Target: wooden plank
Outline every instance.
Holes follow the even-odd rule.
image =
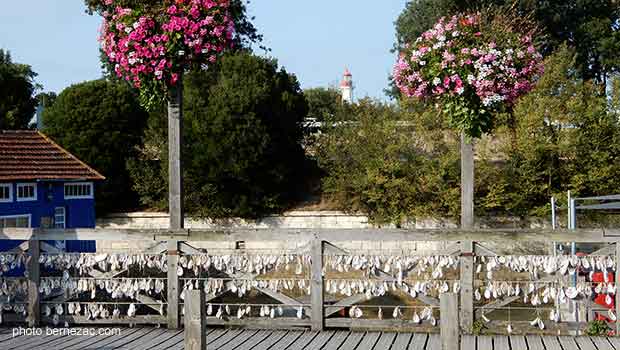
[[[105,348],[105,345],[114,341],[122,337],[130,336],[130,335],[144,330],[141,328],[135,328],[133,329],[125,330],[125,332],[121,332],[120,336],[115,334],[105,335],[101,336],[97,335],[96,336],[80,337],[75,337],[76,339],[70,343],[63,343],[62,346],[63,350],[68,350],[87,349],[95,344],[97,348]],[[41,350],[48,349],[50,348],[41,348]]]
[[[206,340],[206,313],[204,309],[204,300],[205,294],[203,289],[196,290],[191,290],[186,293],[185,303],[184,326],[184,332],[185,350],[206,350],[207,343]]]
[[[204,249],[196,248],[185,242],[181,242],[179,246],[180,251],[184,253],[185,254],[206,254],[208,250]]]
[[[290,331],[292,332],[289,332],[282,338],[271,347],[268,349],[273,350],[279,350],[288,349],[289,346],[295,342],[305,334],[307,332]]]
[[[393,343],[390,349],[397,350],[407,349],[408,346],[412,337],[412,333],[403,333],[399,332],[398,334],[397,332],[396,338]],[[378,350],[382,350],[384,349],[380,349]]]
[[[459,334],[460,336],[459,319],[458,296],[456,293],[442,293],[440,297],[440,324],[441,344],[442,350],[459,350]]]
[[[324,297],[323,278],[322,274],[323,268],[323,241],[317,240],[312,243],[312,253],[311,257],[312,261],[311,270],[311,310],[312,330],[317,331],[323,330],[324,326]]]
[[[614,346],[615,350],[620,350],[620,338],[614,337],[610,337],[609,336],[608,341]]]
[[[136,341],[143,342],[162,333],[165,329],[158,329],[149,327],[147,328],[141,328],[136,332],[128,336],[124,336],[121,334],[118,339],[107,344],[106,347],[111,348],[133,348],[133,346],[128,346],[128,344]]]
[[[396,336],[396,333],[392,332],[383,332],[375,345],[376,350],[377,349],[382,349],[380,350],[388,349],[390,348]]]
[[[279,341],[286,336],[288,332],[286,331],[272,331],[270,332],[269,332],[267,337],[263,339],[260,343],[254,345],[253,350],[264,350],[268,349]]]
[[[556,336],[543,336],[542,339],[545,346],[547,350],[562,350],[562,348]]]
[[[89,229],[82,228],[74,229],[44,229],[6,228],[0,229],[0,239],[21,240],[81,240],[157,242],[172,239],[189,242],[196,241],[228,242],[237,240],[250,241],[311,241],[316,239],[333,242],[356,241],[433,241],[459,242],[465,240],[499,243],[528,242],[550,242],[559,241],[564,242],[605,243],[615,243],[620,235],[620,229],[595,228],[572,230],[530,229],[481,229],[473,230],[449,229],[368,228],[362,229],[334,229],[322,228],[318,229],[280,228],[257,229],[220,227],[222,228],[193,230],[183,229],[178,230],[160,229],[109,229],[105,228]]]
[[[562,347],[563,350],[579,350],[579,348],[576,343],[574,337],[570,336],[559,336],[558,339],[559,342]]]
[[[323,349],[326,350],[336,350],[342,345],[349,335],[350,332],[346,331],[337,331],[331,339],[324,345]]]
[[[6,350],[25,348],[35,348],[38,346],[43,345],[44,348],[49,348],[54,341],[59,340],[66,339],[66,336],[59,336],[45,335],[46,334],[39,336],[20,336],[16,337],[14,341],[7,344],[3,343],[0,347],[1,349]]]
[[[183,331],[175,331],[179,333],[174,336],[147,350],[160,350],[169,349],[173,348],[177,346],[184,347],[184,335]],[[209,337],[210,335],[216,333],[216,331],[207,335],[207,343],[214,339]],[[219,334],[220,336],[226,333],[224,329]],[[218,336],[214,338],[219,339]]]
[[[307,319],[301,320],[294,317],[281,317],[272,319],[270,318],[264,318],[257,317],[238,319],[235,317],[227,319],[219,319],[214,316],[207,317],[207,325],[239,326],[247,328],[251,328],[270,329],[274,328],[279,329],[290,329],[303,327],[306,326],[310,326],[310,320]]]
[[[411,341],[408,348],[410,350],[421,350],[425,348],[427,342],[428,336],[428,334],[424,333],[414,333],[412,337]]]
[[[168,269],[167,274],[167,323],[168,329],[179,329],[179,279],[177,274],[178,254],[178,241],[174,240],[169,240],[167,243],[167,265]]]
[[[368,332],[363,335],[363,337],[361,341],[356,348],[356,350],[371,350],[373,349],[381,334],[380,332]]]
[[[511,349],[512,350],[528,350],[527,344],[524,336],[520,335],[510,335],[509,338]]]
[[[496,253],[490,249],[486,248],[486,247],[479,243],[474,243],[474,248],[473,252],[474,252],[476,256],[497,256],[497,253]]]
[[[345,350],[356,349],[358,345],[362,340],[365,334],[365,332],[350,332],[348,336],[339,349]]]
[[[528,346],[529,350],[545,350],[541,337],[537,335],[526,335],[526,339]]]
[[[27,265],[28,285],[28,316],[27,318],[29,327],[35,327],[39,325],[40,321],[40,296],[39,292],[40,276],[40,266],[39,262],[40,250],[40,241],[29,241],[29,260]]]
[[[236,329],[231,329],[216,340],[212,342],[208,342],[207,348],[214,349],[216,349],[226,344],[242,334],[244,330]]]
[[[471,334],[474,320],[474,306],[473,302],[474,298],[473,291],[474,271],[474,259],[471,255],[474,251],[474,242],[470,241],[462,241],[461,252],[466,255],[460,257],[460,305],[460,313],[459,318],[461,327],[466,333]]]
[[[259,332],[258,330],[244,330],[238,335],[229,341],[225,344],[219,347],[218,349],[223,350],[231,350],[239,348],[241,349],[244,348],[244,343],[249,340]]]
[[[591,338],[598,350],[605,350],[612,349],[613,347],[613,345],[608,341],[606,337],[591,337]]]
[[[478,349],[493,349],[492,343],[493,337],[491,336],[482,335],[477,337],[477,343]]]
[[[170,330],[164,329],[164,332],[158,335],[151,338],[149,336],[149,340],[145,342],[141,342],[138,344],[132,345],[132,349],[142,349],[149,350],[154,347],[167,341],[178,336],[182,336],[183,331],[177,330]]]
[[[207,334],[207,344],[210,344],[222,336],[230,330],[226,329],[218,328],[219,329],[215,329],[211,332]]]
[[[476,336],[470,335],[465,335],[461,336],[461,342],[460,349],[463,350],[476,350]],[[527,348],[523,349],[521,350],[527,350]],[[512,349],[515,350],[519,350],[517,349]]]
[[[510,344],[507,336],[501,335],[495,335],[493,338],[493,348],[496,350],[510,350]]]
[[[436,334],[429,334],[429,337],[426,346],[425,350],[442,350],[442,341],[440,335]],[[458,349],[458,346],[455,348]]]
[[[273,332],[275,331],[269,330],[260,330],[250,339],[244,343],[243,344],[243,348],[248,349],[256,349],[258,344],[262,344],[264,340],[265,340],[273,334],[275,333],[279,334],[280,337],[284,335],[286,333],[282,331]]]
[[[286,349],[295,350],[301,350],[305,349],[306,345],[310,343],[316,336],[318,336],[319,332],[305,332],[291,344],[287,347],[286,348]]]
[[[462,132],[461,137],[461,218],[461,228],[466,229],[474,229],[474,160],[473,141],[468,139],[466,135]]]
[[[308,344],[304,347],[304,350],[318,350],[320,349],[334,336],[335,332],[333,331],[322,331]]]
[[[584,336],[580,336],[574,338],[576,342],[580,349],[581,350],[597,350],[590,337]]]

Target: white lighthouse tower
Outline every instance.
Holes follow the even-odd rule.
[[[345,69],[344,76],[343,74],[343,79],[340,84],[340,88],[343,102],[345,101],[349,103],[353,103],[353,90],[354,88],[352,80],[352,75],[348,69]]]

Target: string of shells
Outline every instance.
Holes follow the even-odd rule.
[[[23,300],[28,293],[28,284],[27,280],[23,279],[10,279],[0,278],[0,297],[6,297],[6,300],[10,301],[21,297]]]
[[[438,279],[443,278],[445,269],[454,269],[458,268],[459,261],[458,257],[450,256],[393,256],[371,255],[330,255],[325,257],[325,265],[330,268],[339,272],[362,271],[368,276],[377,274],[380,271],[394,275],[402,279],[409,271],[420,276],[424,274],[430,274],[433,278]]]
[[[125,254],[110,254],[74,253],[72,254],[41,254],[39,258],[39,263],[49,269],[62,270],[74,269],[78,270],[80,274],[87,274],[94,269],[97,268],[102,271],[120,271],[136,266],[141,269],[150,268],[157,269],[163,272],[167,272],[167,259],[165,254],[150,255],[146,254],[133,255]]]
[[[303,267],[311,265],[311,257],[308,255],[302,255],[284,254],[280,255],[268,254],[261,254],[251,255],[247,254],[241,255],[211,255],[201,254],[199,255],[184,255],[180,257],[178,262],[179,276],[181,276],[188,270],[193,271],[195,275],[198,275],[201,269],[207,271],[212,267],[217,270],[230,275],[238,273],[263,274],[276,269],[283,268],[287,271],[294,270],[295,274],[300,275],[303,271]]]
[[[258,317],[272,318],[284,316],[284,307],[279,305],[257,305],[237,304],[233,305],[223,304],[207,304],[206,310],[207,316],[214,316],[219,319],[223,319],[225,317],[235,317],[238,319],[251,316],[252,310],[259,308]],[[295,317],[301,320],[304,316],[304,306],[295,306]],[[232,311],[234,307],[236,307],[236,311]],[[291,308],[289,305],[287,308]]]
[[[610,270],[615,271],[616,264],[614,256],[586,256],[582,257],[576,256],[559,255],[557,256],[509,256],[487,257],[483,256],[475,257],[476,269],[476,273],[486,272],[487,279],[493,279],[493,272],[503,268],[505,268],[517,273],[528,272],[532,279],[538,279],[541,273],[549,274],[574,275],[578,269],[591,270],[590,274],[599,271],[606,271]],[[608,277],[606,273],[604,278]]]
[[[39,292],[46,297],[51,295],[54,290],[62,289],[67,290],[71,294],[88,292],[90,297],[94,301],[98,289],[105,292],[113,299],[131,298],[135,300],[142,291],[149,295],[161,294],[165,289],[165,283],[163,279],[143,278],[127,278],[105,279],[81,278],[71,278],[64,276],[61,278],[49,277],[45,277],[41,279],[39,287]]]
[[[496,281],[491,282],[480,288],[476,288],[474,292],[474,297],[476,301],[495,299],[514,296],[523,298],[523,303],[535,306],[551,303],[564,304],[572,300],[591,297],[593,293],[600,294],[606,294],[605,301],[608,305],[612,305],[613,301],[613,296],[616,292],[616,285],[613,283],[601,283],[593,284],[590,282],[579,282],[574,286],[566,286],[561,283],[556,282],[550,283],[545,283],[544,287],[538,286],[533,282],[515,282],[511,283],[507,282]]]
[[[89,320],[102,319],[118,319],[125,316],[130,317],[135,317],[137,310],[136,303],[129,303],[127,309],[122,312],[118,304],[91,304],[76,302],[70,302],[65,304],[59,304],[47,303],[42,305],[41,310],[41,314],[46,317],[51,317],[54,325],[58,325],[61,316],[66,313],[67,315],[84,316]],[[158,307],[160,315],[164,315],[164,303],[160,302]]]
[[[9,271],[14,269],[25,265],[27,258],[27,256],[23,254],[18,254],[2,253],[0,256],[0,276]]]
[[[391,291],[401,291],[415,299],[419,295],[430,295],[437,296],[443,293],[450,292],[458,293],[460,289],[459,281],[446,281],[420,280],[410,283],[404,283],[403,280],[399,281],[383,281],[364,279],[327,279],[325,282],[325,291],[330,294],[340,294],[350,296],[357,294],[365,294],[368,300],[374,297],[384,296]]]
[[[280,279],[258,280],[228,279],[210,278],[205,280],[193,279],[186,280],[181,290],[180,298],[184,299],[186,292],[189,290],[199,289],[202,281],[202,287],[207,295],[217,294],[229,290],[240,298],[245,296],[252,288],[268,289],[276,292],[287,291],[291,291],[296,288],[301,290],[308,295],[310,295],[310,282],[304,279]]]

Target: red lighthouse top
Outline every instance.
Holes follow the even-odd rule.
[[[343,77],[343,79],[340,84],[341,87],[352,87],[352,76],[351,72],[346,68]]]

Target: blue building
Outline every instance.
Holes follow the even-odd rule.
[[[0,131],[0,227],[47,228],[95,228],[95,203],[94,190],[95,182],[105,179],[102,175],[78,159],[39,131],[28,130]],[[94,243],[87,244],[75,242],[67,242],[67,251],[73,251],[94,248]],[[9,242],[4,241],[0,243],[0,250],[8,249]]]

